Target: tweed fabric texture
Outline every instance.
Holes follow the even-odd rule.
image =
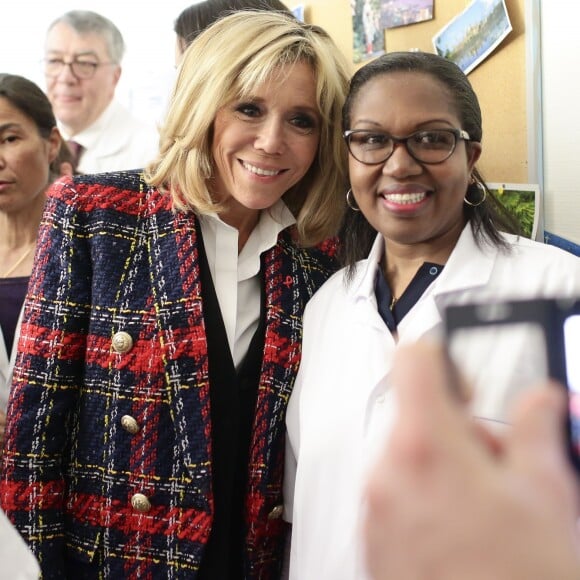
[[[0,496],[1,505],[40,560],[44,578],[195,578],[212,523],[211,452],[208,361],[197,246],[198,224],[193,214],[173,213],[169,197],[146,185],[138,171],[63,179],[51,187],[39,235],[36,263],[30,283],[9,406]],[[262,255],[266,300],[265,346],[250,451],[246,513],[245,577],[274,579],[278,575],[286,527],[275,508],[281,504],[285,410],[300,359],[301,319],[305,303],[335,268],[333,242],[314,249],[300,249],[292,242],[292,228],[281,232],[276,246]],[[120,331],[128,333],[134,342],[128,353],[117,353],[112,346],[112,338]],[[152,504],[149,511],[139,512],[130,504],[134,493],[144,494]],[[140,429],[134,434],[123,428],[121,418],[128,415],[135,419]]]

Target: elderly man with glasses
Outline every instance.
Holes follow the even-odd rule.
[[[47,94],[51,102],[61,130],[77,160],[77,172],[92,173],[143,167],[157,152],[157,137],[155,128],[140,121],[114,99],[116,87],[121,74],[121,62],[124,50],[124,41],[118,28],[109,20],[93,11],[69,11],[57,19],[49,26],[46,39],[44,65]]]

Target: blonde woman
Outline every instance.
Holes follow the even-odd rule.
[[[160,154],[145,174],[131,172],[79,177],[52,188],[39,240],[38,265],[31,278],[9,408],[1,503],[39,558],[45,578],[87,577],[216,578],[277,578],[286,528],[281,518],[285,409],[300,358],[301,316],[305,304],[334,268],[333,243],[322,243],[337,230],[343,207],[345,151],[341,138],[341,111],[349,75],[336,46],[325,32],[279,13],[243,12],[222,19],[203,32],[186,51],[160,137]]]

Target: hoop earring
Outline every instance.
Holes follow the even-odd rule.
[[[487,190],[482,182],[475,178],[472,178],[470,185],[474,185],[482,192],[482,196],[480,200],[476,203],[471,202],[467,198],[467,192],[464,198],[464,203],[472,207],[477,207],[481,205],[485,202],[487,194]],[[469,187],[468,190],[469,193]]]
[[[353,196],[352,189],[349,189],[346,194],[346,203],[349,208],[353,211],[358,212],[360,212],[360,208],[357,206]]]

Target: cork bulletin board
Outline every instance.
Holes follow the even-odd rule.
[[[468,75],[480,101],[483,117],[483,153],[478,165],[487,181],[525,183],[530,181],[528,147],[528,82],[526,66],[526,0],[506,0],[506,6],[513,30],[489,57]],[[387,52],[417,49],[434,53],[432,38],[452,19],[463,11],[470,2],[466,0],[434,0],[434,19],[407,26],[385,30],[385,47]],[[288,7],[300,4],[304,5],[306,22],[319,25],[326,29],[347,57],[352,63],[352,18],[350,0],[287,0]]]
[[[528,182],[526,85],[526,61],[524,0],[505,0],[513,30],[491,55],[468,75],[480,101],[483,119],[483,152],[479,165],[485,178],[490,181]],[[387,51],[418,49],[433,53],[432,38],[440,29],[465,8],[468,3],[464,0],[435,0],[435,19],[405,27],[386,30],[385,41]]]

